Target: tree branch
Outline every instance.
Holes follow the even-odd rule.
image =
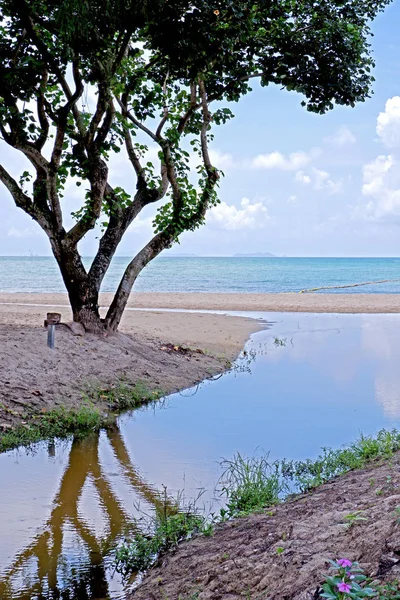
[[[169,111],[167,101],[167,81],[169,76],[169,72],[168,72],[165,78],[163,86],[164,103],[163,110],[163,116],[156,131],[156,136],[159,140],[161,137],[162,130],[168,119],[169,113]]]
[[[126,105],[123,103],[122,99],[117,97],[117,101],[123,111],[125,111],[126,117],[137,127],[146,134],[157,143],[159,143],[159,140],[155,134],[149,129],[139,121],[134,116],[128,109]]]
[[[197,103],[197,87],[195,82],[191,82],[190,86],[191,94],[191,99],[189,108],[185,114],[181,118],[179,122],[177,130],[180,135],[184,130],[190,118],[197,109],[201,107],[201,103]]]
[[[40,134],[34,145],[40,151],[42,149],[48,138],[49,130],[49,122],[46,114],[45,105],[45,91],[47,86],[48,78],[48,71],[44,68],[37,99],[37,112],[41,130]]]
[[[10,175],[2,165],[0,165],[0,180],[6,187],[12,196],[17,207],[23,210],[32,217],[35,221],[39,223],[42,228],[50,238],[51,230],[51,225],[44,215],[32,201],[27,194],[25,194],[14,178]]]
[[[143,268],[166,248],[172,244],[175,238],[174,227],[171,226],[166,228],[163,232],[156,234],[152,239],[133,259],[127,267],[122,278],[116,293],[107,313],[105,321],[107,328],[113,331],[117,328],[122,314],[126,306],[134,283]]]

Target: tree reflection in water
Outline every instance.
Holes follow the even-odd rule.
[[[40,534],[33,540],[31,544],[16,556],[13,563],[4,576],[0,578],[0,599],[5,600],[104,600],[109,598],[109,586],[110,572],[108,573],[104,558],[128,529],[133,530],[135,526],[124,505],[118,498],[106,477],[101,466],[99,454],[100,434],[84,439],[74,439],[70,451],[68,463],[61,480],[58,492],[52,504],[52,511]],[[117,427],[105,432],[111,448],[125,481],[129,482],[133,492],[155,508],[161,508],[165,503],[165,499],[143,479],[131,461],[119,429]],[[101,538],[93,533],[78,508],[84,485],[88,480],[92,482],[98,494],[107,525],[107,534]],[[77,549],[78,560],[71,561],[65,549],[66,535],[70,538],[71,534],[83,542],[84,558],[82,554],[82,542]],[[49,454],[54,456],[54,446],[49,445]]]

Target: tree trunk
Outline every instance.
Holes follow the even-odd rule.
[[[100,318],[99,307],[99,295],[101,280],[98,278],[89,277],[84,267],[80,256],[75,246],[67,246],[62,243],[52,243],[53,252],[59,266],[68,294],[74,321],[82,324],[86,331],[92,333],[104,333],[105,329],[105,322]]]
[[[119,325],[133,286],[142,269],[163,250],[168,247],[173,243],[174,237],[173,228],[155,235],[152,239],[134,258],[127,267],[108,311],[105,321],[107,330],[112,331],[116,331]]]

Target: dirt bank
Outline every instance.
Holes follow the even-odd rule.
[[[167,393],[184,388],[226,369],[227,363],[237,356],[251,333],[259,328],[259,324],[253,320],[225,316],[176,313],[131,313],[126,315],[119,334],[105,338],[92,335],[74,337],[68,331],[56,330],[56,350],[47,349],[45,329],[40,326],[47,309],[15,306],[7,307],[1,306],[0,318],[0,432],[26,419],[30,412],[46,411],[56,406],[75,407],[82,403],[85,391],[114,384],[119,380],[129,383],[134,383],[141,379],[150,389],[158,388]],[[196,350],[183,352],[173,346],[184,346]],[[71,319],[67,308],[63,313],[64,320]]]
[[[327,559],[347,558],[360,562],[368,575],[384,580],[391,580],[400,577],[400,534],[399,515],[395,508],[400,507],[400,455],[396,456],[386,463],[348,474],[319,488],[312,493],[278,506],[265,513],[233,521],[220,526],[212,538],[201,537],[180,545],[174,553],[166,556],[158,566],[149,572],[140,588],[131,596],[130,600],[174,600],[195,597],[199,600],[241,600],[245,597],[254,600],[310,600],[319,598],[318,588],[328,570]],[[346,516],[357,511],[364,511],[359,515],[367,520],[357,520],[350,527]]]

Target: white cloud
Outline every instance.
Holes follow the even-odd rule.
[[[362,191],[363,195],[370,198],[369,202],[365,205],[357,210],[357,214],[361,212],[362,216],[372,220],[379,220],[391,217],[400,217],[400,178],[399,165],[396,159],[391,155],[386,156],[381,155],[371,162],[365,165],[363,169],[363,184]]]
[[[363,184],[362,193],[365,195],[376,196],[385,191],[387,183],[387,176],[393,166],[395,163],[393,156],[379,156],[373,161],[364,166],[363,171]]]
[[[217,168],[222,170],[226,170],[234,166],[233,156],[228,153],[223,153],[216,149],[212,149],[214,150],[210,150],[210,155],[211,163]]]
[[[296,173],[295,180],[300,183],[304,184],[302,185],[307,185],[311,184],[311,177],[305,174],[304,171],[301,170]]]
[[[271,169],[283,170],[288,171],[301,169],[310,164],[312,161],[319,153],[319,149],[314,149],[307,153],[303,151],[296,152],[286,155],[276,151],[268,154],[260,154],[253,159],[251,164],[254,168]]]
[[[21,239],[38,235],[38,234],[40,230],[38,226],[38,228],[30,227],[26,227],[22,229],[19,229],[13,226],[9,229],[7,233],[8,237]]]
[[[335,146],[344,147],[342,146],[354,144],[357,141],[355,136],[350,129],[346,126],[342,126],[331,136],[325,138],[325,141]]]
[[[212,165],[221,170],[226,171],[231,168],[241,166],[236,164],[231,154],[222,152],[217,149],[211,149],[209,153]],[[198,155],[191,150],[190,154],[189,165],[193,173],[198,166],[203,164],[202,159]]]
[[[249,229],[251,230],[263,228],[271,219],[267,209],[261,201],[252,204],[249,199],[243,198],[240,204],[240,209],[234,205],[230,205],[223,201],[218,205],[210,210],[207,217],[207,224],[213,225],[223,229],[232,231],[237,230]]]
[[[395,96],[387,100],[385,107],[385,111],[380,113],[378,117],[376,131],[381,140],[387,147],[391,148],[400,147],[400,96]]]
[[[128,232],[143,231],[148,232],[152,231],[152,227],[153,229],[152,223],[154,219],[154,217],[141,218],[142,217],[138,216],[134,220],[128,229]]]
[[[297,196],[295,195],[291,195],[288,199],[288,203],[291,204],[296,204],[297,200]]]
[[[313,167],[312,171],[314,183],[314,190],[320,191],[324,190],[330,195],[334,195],[340,193],[342,190],[342,180],[334,181],[332,180],[328,172],[314,168]]]
[[[295,178],[296,181],[304,185],[312,185],[313,189],[317,191],[325,191],[330,195],[334,195],[340,193],[343,185],[341,180],[334,181],[330,178],[330,174],[326,171],[313,167],[309,174],[307,174],[302,170],[297,172]]]

